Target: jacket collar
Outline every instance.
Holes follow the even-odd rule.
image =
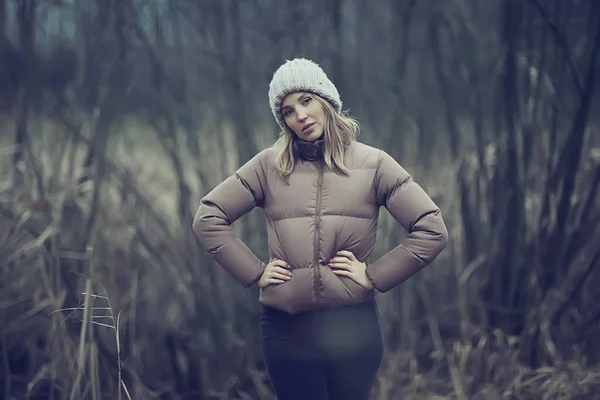
[[[324,153],[325,149],[325,142],[324,138],[319,139],[313,142],[306,141],[296,138],[294,141],[294,148],[297,155],[303,159],[309,161],[316,161],[323,158]]]

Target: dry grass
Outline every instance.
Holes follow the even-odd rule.
[[[435,349],[425,362],[433,364],[423,370],[419,369],[419,360],[408,353],[399,352],[387,354],[384,366],[379,377],[375,398],[382,400],[404,399],[408,400],[427,399],[473,399],[482,400],[505,399],[543,400],[576,399],[587,400],[600,399],[600,368],[585,366],[575,360],[534,369],[529,368],[519,363],[516,339],[503,337],[502,332],[496,332],[493,337],[478,335],[467,343],[463,340],[449,338],[445,340],[443,355]]]
[[[78,353],[78,368],[75,380],[70,396],[70,400],[86,397],[88,390],[92,394],[87,396],[94,400],[101,398],[99,389],[101,386],[98,380],[97,350],[95,346],[91,329],[94,325],[111,330],[115,335],[117,375],[118,399],[121,400],[123,392],[131,400],[131,396],[122,377],[122,367],[120,337],[119,331],[121,312],[119,311],[116,316],[106,290],[101,284],[95,283],[101,287],[100,293],[93,294],[92,281],[88,276],[85,280],[85,290],[82,294],[84,302],[76,307],[57,310],[51,314],[59,312],[68,312],[71,316],[80,311],[84,312],[81,321],[79,348]],[[93,249],[89,246],[82,258],[89,264],[89,272],[93,272]],[[78,390],[85,375],[89,376],[89,387],[82,393]]]

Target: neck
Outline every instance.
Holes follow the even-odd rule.
[[[294,141],[294,148],[297,155],[303,159],[310,161],[316,161],[323,158],[324,153],[325,149],[325,141],[323,137],[322,137],[312,142],[307,141],[297,138]]]

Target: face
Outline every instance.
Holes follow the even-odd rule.
[[[284,119],[287,125],[300,139],[311,142],[321,138],[324,131],[325,119],[325,112],[323,107],[315,98],[313,94],[304,92],[297,92],[289,94],[283,99],[281,108]]]

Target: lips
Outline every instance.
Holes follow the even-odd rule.
[[[315,123],[314,122],[312,123],[307,124],[302,127],[302,132],[304,132],[309,129],[313,127]]]

